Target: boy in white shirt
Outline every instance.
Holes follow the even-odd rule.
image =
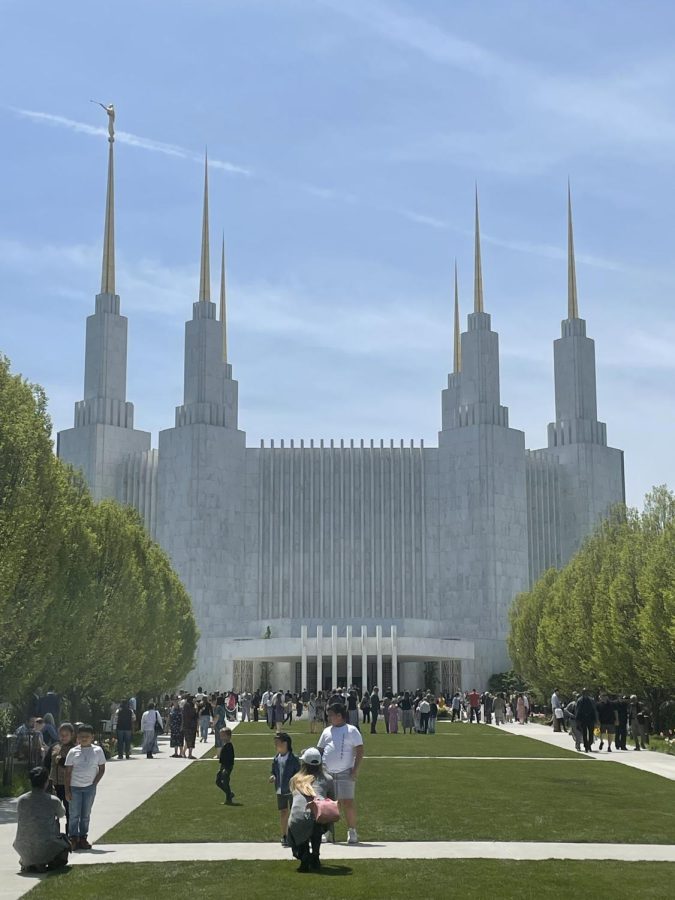
[[[70,805],[69,809],[70,813],[68,829],[72,850],[91,849],[91,845],[87,840],[91,811],[96,793],[96,787],[105,772],[106,759],[101,747],[93,744],[94,731],[92,725],[80,724],[77,728],[77,745],[67,753],[65,764],[65,796]]]
[[[333,703],[328,708],[328,719],[330,724],[321,734],[317,746],[323,755],[323,765],[334,781],[337,801],[344,813],[348,828],[348,844],[359,843],[356,829],[355,782],[364,753],[363,738],[358,728],[347,723],[347,709],[343,703]]]

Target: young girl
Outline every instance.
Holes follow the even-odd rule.
[[[329,826],[317,824],[312,817],[305,814],[308,802],[315,798],[326,798],[335,799],[335,791],[333,779],[323,769],[321,753],[314,746],[305,750],[300,757],[300,770],[290,781],[293,799],[288,824],[288,842],[294,857],[300,860],[299,872],[307,872],[311,868],[316,869],[320,868],[320,852],[322,836]]]
[[[277,806],[280,815],[281,845],[287,848],[287,832],[289,812],[292,804],[292,797],[290,783],[292,777],[296,775],[300,769],[300,760],[293,754],[291,737],[285,732],[279,732],[274,739],[276,754],[272,762],[271,773],[269,779],[270,783],[274,783],[276,792]]]

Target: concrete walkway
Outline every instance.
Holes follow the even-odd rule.
[[[133,748],[131,760],[110,759],[106,765],[106,772],[97,790],[97,796],[93,810],[89,838],[93,842],[128,815],[172,778],[191,764],[191,760],[170,758],[169,737],[164,735],[159,737],[160,755],[149,761],[141,753],[139,748]],[[16,900],[33,887],[36,879],[18,874],[18,858],[12,846],[16,831],[16,799],[0,799],[0,900]],[[197,743],[194,751],[198,759],[213,747],[213,735],[207,744]],[[236,723],[229,723],[228,727],[236,727]]]
[[[671,780],[675,780],[675,757],[667,754],[649,750],[637,752],[631,748],[626,751],[617,751],[613,749],[611,753],[598,750],[598,741],[593,745],[595,749],[589,755],[582,751],[578,754],[583,758],[606,762],[617,763],[652,773]],[[548,744],[575,752],[573,740],[568,733],[555,733],[551,727],[538,724],[521,725],[513,723],[500,726],[489,726],[500,730],[537,740]]]
[[[468,859],[529,860],[565,859],[584,860],[650,861],[675,862],[675,845],[665,845],[523,842],[377,842],[354,845],[340,844],[324,844],[320,855],[327,860],[391,859]],[[97,845],[93,851],[77,853],[77,864],[198,861],[252,860],[292,860],[290,851],[275,843],[186,843]]]

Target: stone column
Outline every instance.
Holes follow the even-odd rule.
[[[361,646],[362,668],[362,690],[367,690],[367,662],[368,658],[367,647],[367,626],[363,625],[361,627]]]
[[[301,684],[300,686],[301,690],[308,690],[307,679],[307,626],[302,624],[301,629]]]
[[[398,691],[398,674],[397,670],[398,662],[397,633],[397,626],[393,625],[391,627],[392,664],[392,685],[391,685],[394,695],[397,695]]]
[[[377,665],[377,678],[381,696],[383,695],[384,687],[382,683],[383,675],[383,665],[382,642],[382,625],[376,625],[376,643]]]
[[[352,626],[348,625],[346,628],[346,641],[347,663],[347,688],[351,687],[353,680],[352,648]]]
[[[323,644],[323,628],[320,624],[317,628],[317,692],[323,690],[322,656]]]
[[[332,666],[332,687],[334,691],[337,686],[338,675],[337,674],[338,665],[337,634],[337,626],[333,625],[331,628],[331,644]]]

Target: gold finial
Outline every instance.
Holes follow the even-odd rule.
[[[114,156],[113,151],[115,110],[113,104],[106,105],[93,100],[106,111],[108,118],[109,147],[106,201],[104,228],[103,251],[102,265],[101,293],[115,294],[115,252],[114,229]]]
[[[474,312],[484,312],[483,292],[482,269],[481,260],[479,216],[478,197],[477,186],[476,184],[475,199],[475,259],[474,282]]]
[[[201,251],[200,279],[199,294],[198,300],[201,302],[210,302],[210,267],[209,244],[209,221],[208,198],[208,156],[205,152],[205,165],[204,188],[203,211],[202,238]]]
[[[227,362],[227,332],[226,309],[226,290],[225,267],[225,241],[223,232],[221,256],[220,302],[220,318],[222,326],[223,346],[223,360]]]
[[[579,319],[576,276],[572,214],[571,199],[571,191],[569,179],[568,180],[568,319]]]
[[[461,345],[460,322],[458,287],[457,264],[455,259],[454,274],[454,356],[453,373],[458,375],[461,371]]]

